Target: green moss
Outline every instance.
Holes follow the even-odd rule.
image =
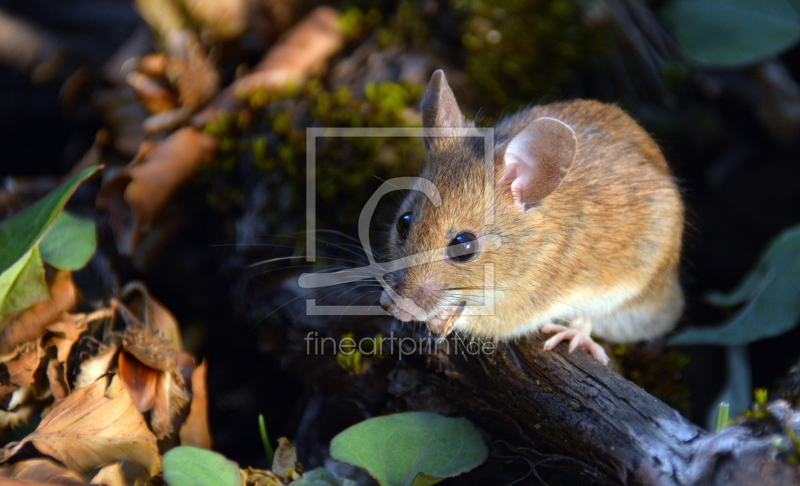
[[[207,198],[212,208],[221,209],[243,204],[246,198],[243,194],[230,191],[230,187],[252,186],[256,181],[263,181],[265,205],[261,210],[265,233],[280,235],[293,235],[305,229],[306,149],[306,127],[413,127],[421,124],[411,109],[423,93],[421,87],[412,84],[384,82],[367,84],[363,93],[355,93],[348,87],[329,88],[315,78],[304,85],[275,93],[257,90],[246,100],[250,109],[238,114],[223,114],[204,129],[219,138],[219,159],[224,167],[212,166],[204,180],[214,194]],[[406,176],[414,174],[424,155],[423,144],[419,138],[355,137],[319,137],[316,146],[316,224],[319,229],[331,228],[355,234],[355,224],[366,200],[383,180],[402,175]],[[253,209],[241,207],[241,211]]]
[[[623,376],[635,383],[677,410],[684,412],[690,408],[690,390],[683,382],[681,376],[683,370],[689,362],[689,358],[673,349],[669,349],[664,353],[655,352],[642,345],[617,344],[613,348],[613,353],[620,362]]]
[[[489,98],[494,106],[504,109],[515,108],[554,94],[575,81],[578,66],[585,60],[604,50],[605,41],[602,35],[587,28],[584,23],[580,4],[571,0],[451,0],[453,7],[464,16],[462,42],[466,52],[465,69],[475,90]]]

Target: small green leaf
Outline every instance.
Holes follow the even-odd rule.
[[[662,7],[661,13],[672,29],[679,46],[686,55],[698,62],[713,67],[735,68],[750,65],[782,53],[800,40],[800,15],[788,0],[671,0]]]
[[[79,184],[98,170],[100,166],[93,166],[85,169],[68,180],[39,201],[13,217],[0,224],[0,272],[4,271],[20,259],[31,248],[38,243],[41,237],[56,217]]]
[[[8,269],[0,275],[0,316],[18,312],[50,297],[49,291],[45,279],[44,270],[38,247],[34,247]]]
[[[170,486],[242,486],[242,479],[238,465],[219,454],[209,450],[190,446],[181,446],[172,449],[163,456],[162,463],[164,480]]]
[[[333,486],[332,484],[324,480],[316,479],[298,479],[300,480],[293,481],[290,485],[297,486]]]
[[[725,306],[734,305],[750,299],[727,323],[719,327],[707,328],[690,328],[676,334],[669,341],[669,345],[692,345],[703,344],[726,345],[739,345],[782,334],[795,327],[800,317],[800,224],[783,231],[769,244],[754,266],[738,287],[728,294],[714,294],[709,298],[714,303]]]
[[[81,266],[90,258],[95,246],[94,224],[70,215],[58,218],[65,204],[80,183],[98,170],[100,166],[94,166],[85,169],[68,180],[39,201],[13,217],[0,223],[0,316],[20,311],[50,296],[44,279],[43,259],[59,268],[73,269]],[[56,234],[50,237],[47,244],[42,243],[57,218],[61,220],[56,227]]]
[[[478,430],[466,418],[450,418],[428,412],[410,412],[373,418],[352,426],[334,437],[330,446],[330,454],[336,459],[363,468],[383,486],[410,486],[414,484],[433,484],[430,479],[421,476],[416,483],[419,473],[438,479],[455,476],[472,469],[482,463],[487,458],[488,450]]]
[[[341,483],[338,477],[332,472],[326,469],[322,468],[318,468],[307,472],[303,474],[303,479],[310,480],[321,480],[327,483],[331,486],[341,486]]]
[[[94,221],[90,218],[75,215],[64,209],[56,218],[45,234],[39,246],[43,261],[59,269],[72,270],[77,270],[85,266],[96,250],[96,234]]]

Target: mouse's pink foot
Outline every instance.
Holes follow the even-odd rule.
[[[578,317],[571,322],[569,327],[557,324],[546,324],[542,327],[541,332],[546,333],[555,333],[555,335],[548,339],[544,344],[544,349],[549,351],[553,349],[562,341],[566,340],[570,341],[569,352],[571,353],[579,348],[585,349],[591,353],[593,357],[605,365],[610,361],[603,347],[596,343],[590,336],[591,326],[591,322],[589,318],[585,317]]]

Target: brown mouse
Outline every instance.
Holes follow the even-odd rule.
[[[441,197],[438,206],[422,192],[412,190],[400,206],[388,242],[390,258],[407,262],[404,267],[389,274],[381,303],[399,321],[424,321],[432,332],[446,335],[452,330],[487,339],[507,339],[537,332],[556,333],[544,343],[548,351],[564,340],[570,341],[570,351],[582,346],[604,364],[608,359],[602,347],[592,340],[591,335],[612,342],[632,342],[659,337],[672,329],[684,307],[678,273],[684,218],[680,194],[662,152],[645,130],[617,106],[589,100],[577,100],[527,108],[500,121],[494,129],[495,146],[488,165],[484,163],[484,141],[481,137],[427,136],[427,156],[419,177],[431,181]],[[428,129],[475,127],[464,118],[441,69],[434,73],[422,102],[423,126]]]

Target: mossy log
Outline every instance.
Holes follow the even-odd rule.
[[[750,420],[713,434],[700,428],[673,409],[612,369],[601,364],[584,351],[568,352],[566,342],[549,351],[542,350],[542,336],[531,336],[507,343],[475,343],[453,334],[442,344],[421,325],[400,324],[387,317],[308,316],[304,298],[311,296],[290,284],[266,298],[279,309],[273,323],[284,344],[273,350],[282,366],[307,385],[302,403],[296,405],[303,417],[292,440],[312,466],[321,466],[323,457],[309,460],[338,431],[369,416],[407,410],[423,410],[468,418],[484,432],[491,451],[488,461],[477,469],[447,481],[451,485],[492,484],[599,485],[694,486],[782,486],[800,484],[800,466],[790,463],[796,456],[791,438],[783,431],[800,417],[787,403],[780,419]],[[382,359],[366,353],[357,369],[350,369],[329,349],[315,348],[322,338],[337,343],[345,336],[374,338],[380,332],[384,337]],[[317,302],[371,304],[362,292],[359,299],[339,293],[322,292]]]
[[[688,421],[673,409],[583,352],[568,354],[563,344],[553,352],[541,351],[542,341],[538,338],[528,338],[517,343],[498,346],[495,352],[478,356],[461,353],[438,354],[427,369],[441,384],[441,393],[456,410],[489,433],[493,443],[503,443],[525,458],[541,481],[550,484],[630,484],[675,486],[698,485],[779,485],[800,484],[800,468],[776,457],[774,437],[742,425],[730,427],[714,436]]]

